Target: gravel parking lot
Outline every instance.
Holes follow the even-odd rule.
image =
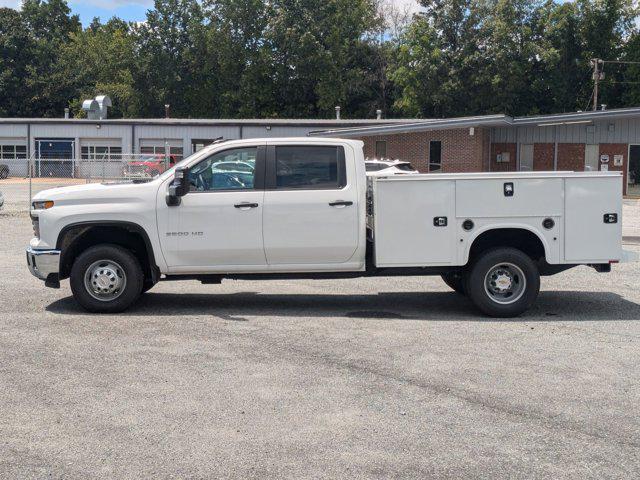
[[[638,264],[617,265],[611,274],[599,274],[583,266],[544,280],[537,306],[518,320],[498,321],[480,317],[465,298],[451,291],[438,278],[424,277],[331,281],[226,282],[207,286],[192,281],[160,283],[132,311],[116,316],[87,315],[74,304],[66,281],[60,290],[47,289],[27,272],[23,250],[32,232],[26,213],[0,213],[0,478],[446,478],[638,478],[640,474],[640,275]]]

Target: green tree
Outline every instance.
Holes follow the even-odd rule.
[[[34,116],[61,116],[63,110],[68,104],[69,99],[73,97],[72,83],[64,70],[59,68],[60,64],[59,60],[61,50],[72,34],[81,31],[81,26],[77,15],[72,15],[70,10],[65,0],[24,0],[21,13],[25,28],[34,46],[30,50],[28,72],[24,79],[25,85],[29,92],[28,96],[25,100],[25,113]]]
[[[330,0],[319,2],[312,0],[274,0],[270,6],[270,23],[266,38],[272,57],[271,69],[273,73],[276,102],[280,116],[301,117],[323,117],[332,115],[334,106],[341,105],[347,116],[370,116],[376,107],[369,100],[374,96],[377,89],[376,65],[372,62],[374,45],[370,35],[376,31],[376,6],[371,0]]]
[[[0,116],[26,116],[31,112],[27,105],[28,95],[25,80],[29,74],[29,66],[33,53],[33,43],[27,32],[21,15],[15,9],[1,8],[0,14]]]
[[[205,61],[205,68],[208,73],[207,84],[208,90],[214,93],[211,104],[213,114],[224,117],[267,117],[274,116],[278,110],[273,92],[273,78],[270,71],[271,52],[264,39],[269,23],[268,9],[266,0],[210,0],[204,2],[206,16],[208,21],[207,38],[207,55]]]
[[[62,48],[59,63],[59,67],[65,74],[72,86],[75,96],[71,102],[75,116],[81,113],[82,100],[101,94],[108,94],[113,99],[113,107],[110,111],[110,117],[133,117],[140,113],[140,97],[135,88],[133,77],[136,69],[135,40],[130,30],[130,25],[119,19],[115,18],[102,25],[96,18],[86,30],[71,34],[69,41]]]
[[[210,110],[210,104],[201,87],[204,73],[202,60],[206,54],[205,29],[202,8],[197,0],[155,0],[154,9],[147,12],[147,21],[135,30],[138,68],[134,77],[136,88],[141,94],[141,113],[148,116],[164,116],[164,104],[170,104],[172,115],[180,117],[203,116]]]
[[[486,9],[484,3],[478,0],[421,0],[423,12],[417,16],[401,40],[397,55],[396,65],[389,75],[400,91],[395,104],[396,108],[408,115],[422,117],[438,117],[464,115],[478,112],[485,101],[484,86],[488,81],[478,73],[486,71],[486,30],[483,25]]]

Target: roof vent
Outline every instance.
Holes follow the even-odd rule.
[[[92,99],[86,100],[83,102],[82,109],[87,112],[87,118],[93,120],[104,120],[108,118],[108,108],[112,106],[112,103],[110,97],[106,95],[100,95]]]

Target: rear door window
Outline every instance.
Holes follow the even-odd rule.
[[[276,146],[275,151],[275,172],[271,172],[275,179],[275,189],[342,189],[346,184],[346,171],[343,147],[331,146]]]

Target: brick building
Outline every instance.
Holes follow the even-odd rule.
[[[624,172],[625,194],[640,195],[640,107],[614,110],[522,117],[495,115],[430,120],[392,119],[149,119],[0,118],[0,164],[7,165],[11,176],[25,176],[27,171],[27,159],[34,160],[38,172],[46,175],[47,162],[55,161],[57,175],[82,176],[87,162],[96,159],[117,160],[126,155],[160,155],[178,159],[189,155],[218,138],[229,139],[318,135],[362,139],[365,144],[365,154],[371,158],[398,158],[411,161],[421,172],[462,172],[536,170],[618,170]]]
[[[625,195],[640,195],[640,107],[612,110],[523,117],[496,115],[417,121],[384,125],[371,125],[328,130],[312,131],[311,135],[357,138],[365,142],[365,155],[371,158],[397,158],[410,161],[420,172],[479,172],[483,171],[606,170],[623,172]]]

